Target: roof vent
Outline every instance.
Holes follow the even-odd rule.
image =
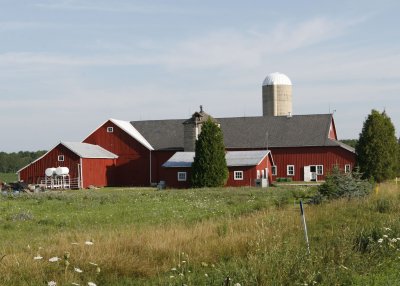
[[[291,118],[292,117],[292,113],[290,111],[289,113],[288,111],[287,118]]]

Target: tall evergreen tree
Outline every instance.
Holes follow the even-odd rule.
[[[210,118],[201,126],[201,132],[195,146],[195,156],[192,168],[192,175],[191,179],[192,187],[219,187],[225,185],[229,174],[225,156],[225,147],[223,141],[223,135],[221,129]]]
[[[357,163],[360,167],[360,171],[364,173],[364,177],[369,178],[374,178],[378,183],[395,177],[398,170],[399,158],[398,143],[395,134],[395,129],[390,119],[385,112],[380,113],[373,109],[370,115],[369,115],[364,123],[362,131],[359,138],[358,144],[356,145]]]

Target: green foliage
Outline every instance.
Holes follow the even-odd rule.
[[[1,173],[0,171],[0,181],[3,182],[9,183],[12,182],[16,182],[18,178],[17,174],[15,173]]]
[[[395,135],[395,129],[390,119],[385,112],[381,113],[375,110],[373,110],[364,123],[363,128],[356,146],[357,162],[365,178],[373,178],[375,181],[380,182],[394,178],[399,170],[399,148],[396,136]]]
[[[358,140],[356,139],[344,139],[342,140],[338,140],[341,142],[345,144],[354,148],[355,148],[358,142]]]
[[[192,168],[192,175],[191,179],[192,187],[200,188],[203,187],[217,187],[224,186],[227,180],[229,174],[225,157],[225,147],[223,141],[223,135],[221,130],[210,118],[202,125],[202,130],[196,143],[195,150],[195,156]]]
[[[342,173],[336,165],[330,173],[326,178],[325,182],[319,186],[318,191],[322,198],[331,199],[335,199],[343,197],[360,197],[364,196],[368,194],[372,191],[373,185],[368,181],[361,179],[362,174],[355,170],[351,173]]]
[[[15,152],[11,153],[0,152],[0,173],[14,173],[20,169],[21,168],[30,163],[41,156],[47,152],[45,151],[41,151],[31,152],[25,151],[21,151],[16,153]]]

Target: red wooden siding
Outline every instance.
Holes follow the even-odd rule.
[[[337,140],[337,135],[335,125],[333,119],[333,117],[331,121],[331,126],[330,126],[328,138],[332,139]]]
[[[174,168],[167,168],[161,167],[162,170],[160,170],[161,180],[165,181],[167,187],[170,188],[190,188],[191,186],[190,182],[191,178],[191,168],[178,167]],[[186,176],[187,180],[185,181],[178,181],[177,174],[178,176],[178,172],[186,172],[187,174]]]
[[[323,176],[318,176],[318,180],[324,180],[327,173],[332,170],[333,166],[337,165],[342,170],[344,170],[345,164],[350,164],[352,170],[355,165],[355,154],[340,147],[299,147],[297,148],[271,148],[271,150],[277,170],[277,175],[273,178],[282,177],[290,177],[295,181],[304,181],[304,166],[315,165],[323,165]],[[287,165],[294,165],[295,171],[295,176],[287,176]]]
[[[157,183],[164,179],[162,179],[162,176],[163,172],[165,168],[162,168],[162,165],[176,153],[176,151],[168,150],[156,150],[151,152],[151,156],[152,160],[151,159],[152,165],[151,172],[151,179],[152,183]]]
[[[116,159],[94,159],[92,158],[88,159],[82,158],[82,174],[83,188],[86,188],[91,185],[98,187],[108,186],[113,185],[113,180],[112,176],[114,167],[115,167],[115,163]]]
[[[116,125],[110,121],[108,121],[100,127],[85,139],[83,143],[88,143],[98,145],[111,152],[119,156],[119,157],[116,161],[116,165],[112,172],[113,181],[113,185],[122,186],[150,186],[150,151],[144,146]],[[107,127],[113,127],[113,133],[107,133]]]
[[[77,155],[61,144],[59,144],[49,152],[43,157],[37,161],[26,167],[20,171],[20,179],[27,183],[35,184],[39,183],[39,180],[45,177],[45,169],[53,167],[68,167],[69,169],[70,178],[78,178],[78,164],[80,164],[80,159]],[[64,161],[59,163],[58,159],[58,155],[64,155]]]

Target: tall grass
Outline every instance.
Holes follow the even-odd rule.
[[[98,213],[100,223],[91,227],[86,224],[84,229],[68,226],[48,232],[39,238],[14,236],[18,241],[3,241],[0,254],[7,254],[0,263],[0,285],[42,285],[51,280],[57,281],[58,285],[67,285],[73,281],[85,286],[89,280],[101,285],[220,285],[229,277],[232,284],[255,285],[395,285],[400,283],[400,275],[398,271],[400,240],[395,242],[389,239],[400,237],[400,188],[392,184],[380,185],[379,191],[366,198],[355,200],[339,200],[320,205],[306,205],[305,210],[310,240],[311,254],[307,256],[298,207],[289,196],[294,192],[277,189],[264,193],[248,189],[240,190],[235,194],[229,191],[197,193],[202,190],[163,193],[167,198],[162,202],[158,201],[155,205],[168,220],[159,220],[143,215],[144,223],[131,222],[124,218],[119,218],[124,222],[113,226],[106,224]],[[179,214],[167,211],[178,195],[189,196],[192,202],[187,209],[177,201],[175,206]],[[56,256],[61,257],[69,251],[71,266],[66,269],[63,261],[51,263],[47,259]],[[157,199],[158,194],[141,201],[147,207],[152,206],[150,202]],[[107,207],[126,206],[117,199]],[[203,211],[195,212],[194,205],[200,207],[207,196]],[[15,202],[9,200],[1,204],[3,210]],[[84,271],[80,274],[73,270],[74,265]],[[153,194],[140,190],[140,197]],[[223,212],[208,216],[216,208]],[[92,202],[96,207],[101,206],[95,198]],[[32,259],[39,254],[44,258],[40,260]],[[72,197],[79,202],[80,193]],[[93,245],[86,245],[84,241],[93,241]],[[97,267],[89,262],[96,263],[101,270],[96,272]],[[213,201],[220,200],[221,204],[213,205]],[[242,204],[251,204],[249,208],[243,208]],[[181,218],[187,212],[189,219]],[[19,233],[16,228],[8,232]],[[126,198],[124,193],[115,195]],[[30,225],[33,220],[22,222]],[[101,198],[101,192],[93,195]],[[130,210],[125,215],[134,215]],[[137,194],[129,192],[134,198]]]

